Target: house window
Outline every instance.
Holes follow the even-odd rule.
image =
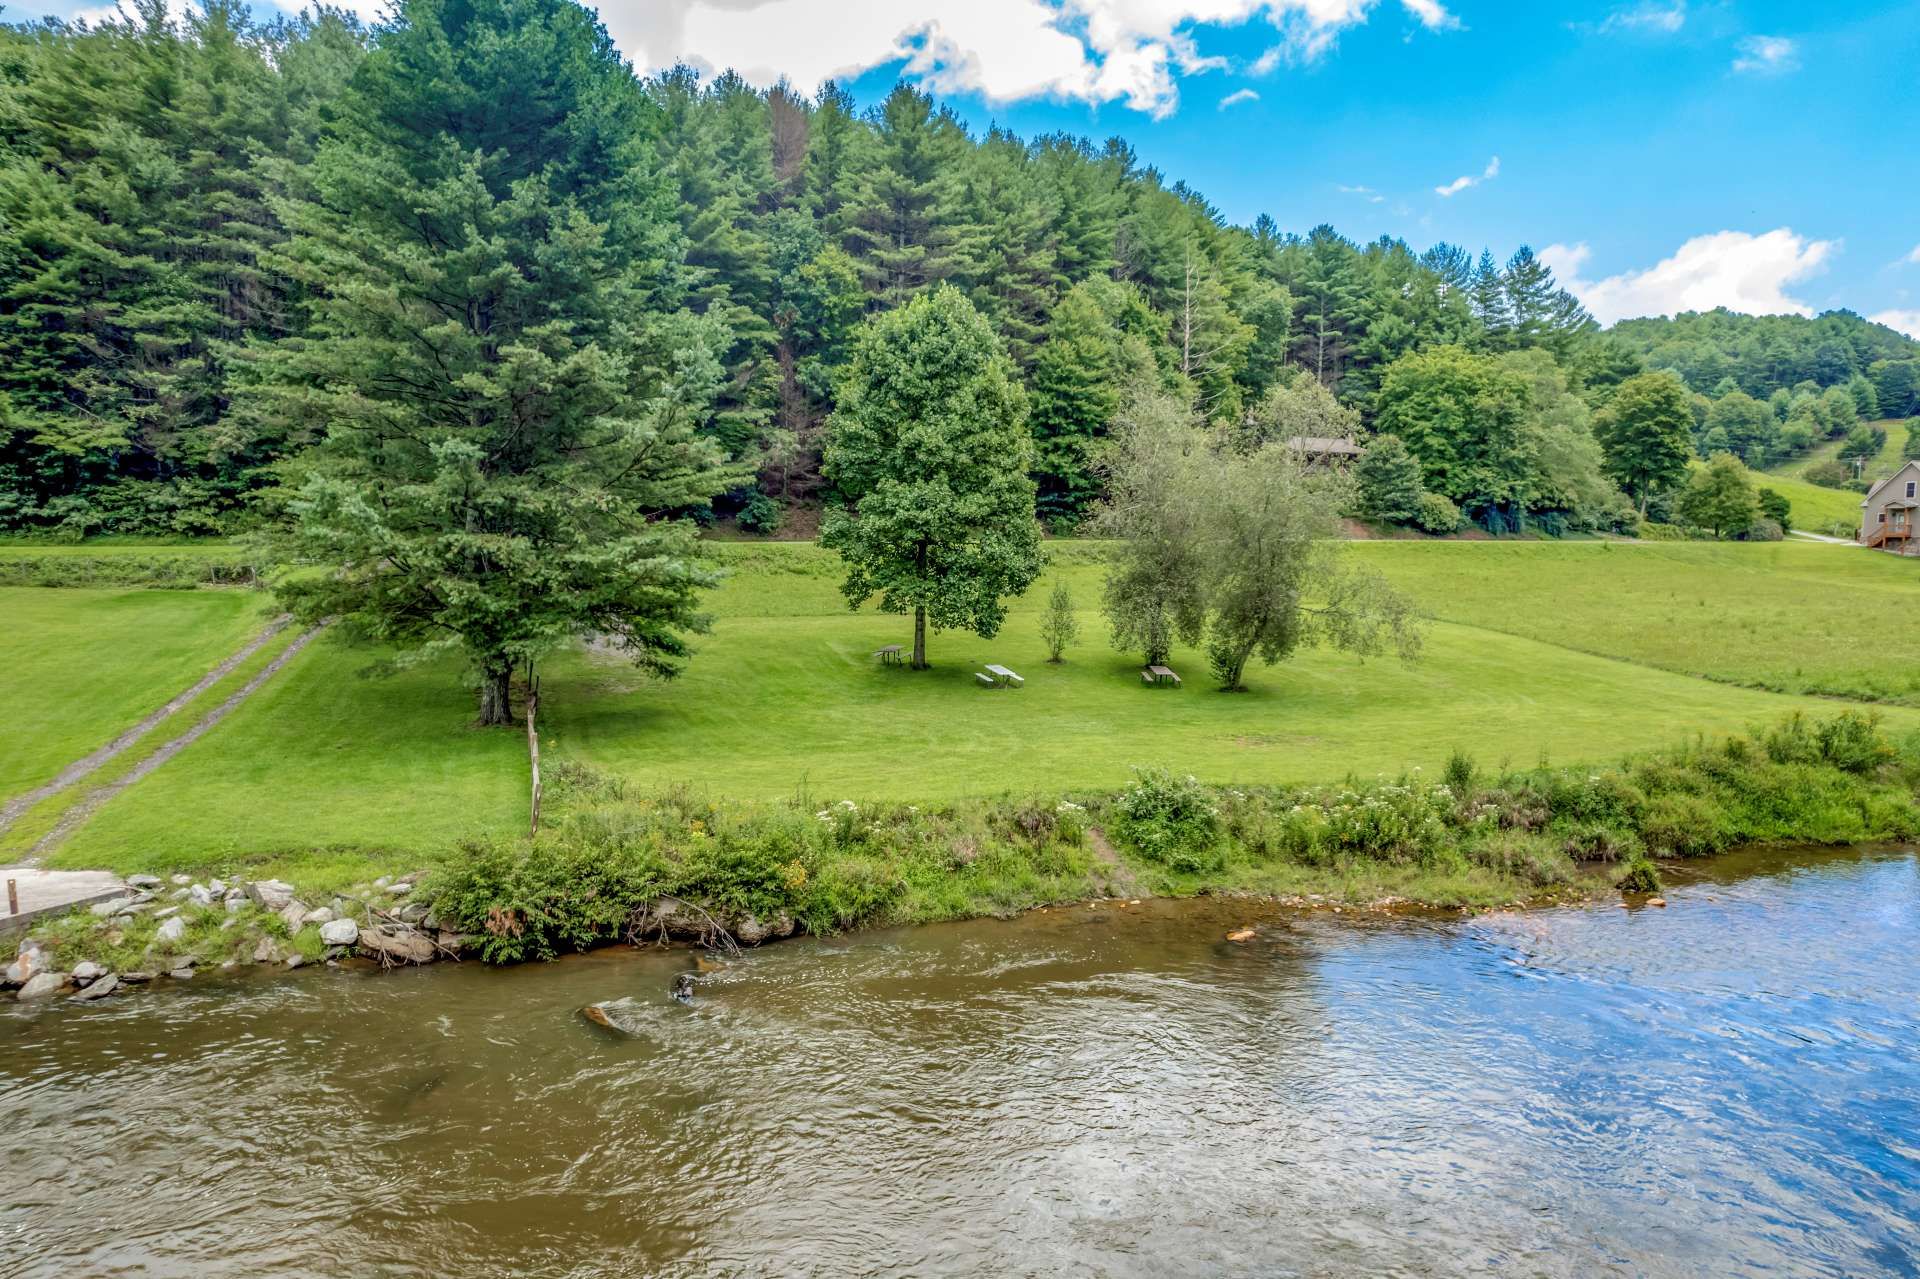
[[[1882,524],[1886,523],[1886,512],[1883,510],[1878,513],[1878,522]]]
[[[1916,481],[1907,481],[1905,496],[1910,499],[1916,496]]]

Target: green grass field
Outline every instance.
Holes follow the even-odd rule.
[[[1111,652],[1098,611],[1100,546],[1056,542],[1053,566],[995,639],[936,633],[929,673],[879,666],[870,652],[909,637],[907,619],[845,609],[833,557],[806,543],[719,547],[732,575],[711,601],[716,624],[682,679],[660,684],[595,653],[560,654],[543,671],[543,743],[549,760],[577,760],[651,784],[687,783],[742,797],[941,799],[972,794],[1114,788],[1135,764],[1164,763],[1217,782],[1319,781],[1438,765],[1457,746],[1490,765],[1593,761],[1835,704],[1807,694],[1878,699],[1895,731],[1920,730],[1920,646],[1902,626],[1870,637],[1867,619],[1905,617],[1920,601],[1920,577],[1907,561],[1824,544],[1357,542],[1345,550],[1404,586],[1435,619],[1417,665],[1317,651],[1251,674],[1248,694],[1213,692],[1198,654],[1177,653],[1183,690],[1142,688],[1136,658]],[[334,879],[445,847],[465,834],[514,832],[525,820],[525,744],[519,732],[471,730],[471,699],[450,662],[375,681],[359,676],[371,654],[323,637],[201,741],[102,808],[53,854],[56,864],[145,869],[256,863]],[[0,598],[29,623],[0,636],[0,653],[38,700],[29,715],[38,730],[0,756],[9,794],[49,775],[180,690],[261,623],[264,597],[237,591],[153,592],[17,589]],[[1036,631],[1038,604],[1057,575],[1073,586],[1085,634],[1064,665],[1048,666]],[[1021,691],[981,691],[971,672],[994,660],[1027,676]],[[45,819],[0,843],[13,853]]]
[[[1907,419],[1883,419],[1871,424],[1883,427],[1886,432],[1886,440],[1880,452],[1866,463],[1865,474],[1870,479],[1878,479],[1890,474],[1902,464],[1904,443],[1913,424]],[[1821,462],[1834,460],[1841,454],[1844,439],[1833,439],[1821,442],[1804,454],[1767,468],[1768,474],[1802,477],[1807,469]]]
[[[266,625],[270,602],[264,595],[229,591],[61,590],[0,587],[0,611],[7,619],[0,647],[14,676],[8,697],[8,731],[0,736],[0,799],[51,780],[63,767],[119,734],[187,688]]]

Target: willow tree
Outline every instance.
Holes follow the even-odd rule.
[[[1187,405],[1176,397],[1151,393],[1128,409],[1110,463],[1110,498],[1099,519],[1102,531],[1122,539],[1107,581],[1105,603],[1117,648],[1143,651],[1150,662],[1165,660],[1174,639],[1201,647],[1222,690],[1241,691],[1247,664],[1256,657],[1272,666],[1303,648],[1322,644],[1366,656],[1391,649],[1409,661],[1420,651],[1420,636],[1409,602],[1374,571],[1352,565],[1340,552],[1339,517],[1349,498],[1345,477],[1306,464],[1281,441],[1234,449],[1228,436],[1200,429]]]
[[[509,722],[513,669],[574,636],[598,634],[651,672],[671,675],[699,627],[698,592],[709,580],[691,526],[672,515],[702,503],[730,482],[716,451],[698,432],[719,375],[709,322],[675,311],[677,243],[669,191],[653,176],[641,90],[593,14],[568,0],[407,0],[356,71],[308,174],[313,197],[282,208],[293,237],[277,264],[314,296],[309,332],[251,355],[251,412],[280,418],[320,441],[292,470],[302,481],[285,494],[281,549],[292,561],[326,566],[279,583],[279,594],[298,615],[339,618],[351,630],[398,647],[402,664],[451,648],[464,652],[478,680],[481,723]]]
[[[852,608],[877,595],[883,612],[914,614],[913,668],[925,670],[927,624],[993,637],[1005,617],[1005,598],[1024,592],[1042,566],[1025,398],[1013,367],[991,327],[958,289],[944,286],[876,319],[860,334],[828,431],[823,470],[839,501],[824,514],[820,542],[838,552],[847,567],[842,589]]]

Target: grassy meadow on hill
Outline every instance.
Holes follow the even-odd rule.
[[[1166,764],[1219,783],[1315,782],[1438,766],[1456,746],[1490,764],[1597,761],[1834,704],[1810,695],[1878,701],[1896,734],[1920,729],[1920,647],[1899,628],[1870,643],[1859,618],[1905,616],[1920,600],[1911,564],[1847,547],[1806,544],[1464,542],[1362,542],[1346,549],[1409,590],[1433,619],[1419,663],[1315,651],[1253,674],[1246,694],[1213,692],[1200,654],[1179,651],[1182,690],[1143,689],[1134,657],[1111,651],[1099,613],[1100,546],[1052,543],[1053,565],[995,639],[937,633],[929,673],[878,666],[871,651],[906,637],[906,619],[844,607],[834,557],[809,544],[732,544],[718,549],[731,575],[710,600],[716,625],[681,679],[659,684],[589,651],[558,656],[543,670],[543,744],[549,761],[574,760],[651,785],[688,784],[743,798],[940,800],[976,794],[1113,789],[1139,764]],[[526,819],[524,742],[516,731],[475,731],[454,663],[428,664],[391,679],[361,679],[370,652],[323,636],[201,740],[95,812],[50,853],[54,864],[146,868],[246,862],[341,878],[479,833],[510,833]],[[9,589],[5,603],[30,626],[10,628],[0,648],[33,696],[32,723],[59,709],[60,733],[12,734],[0,757],[9,795],[33,785],[165,702],[267,621],[266,599],[253,592]],[[1039,603],[1060,576],[1073,588],[1084,635],[1062,666],[1048,666],[1037,631]],[[271,645],[102,774],[105,781],[187,727],[272,656]],[[71,791],[0,834],[0,853],[23,853],[79,795]],[[973,686],[972,671],[993,660],[1022,672],[1025,689],[989,692]]]

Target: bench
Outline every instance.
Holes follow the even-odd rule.
[[[992,689],[1001,687],[998,681],[984,673],[976,673],[975,677],[977,684],[983,687]]]

